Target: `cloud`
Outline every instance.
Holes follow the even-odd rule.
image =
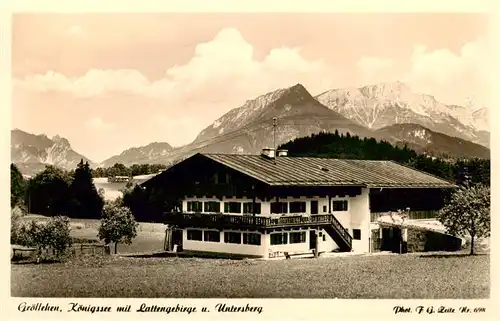
[[[492,61],[486,41],[480,38],[475,41],[464,44],[458,53],[453,52],[448,49],[443,49],[429,50],[426,46],[420,45],[415,46],[411,59],[411,69],[407,77],[407,82],[411,83],[412,87],[422,92],[433,94],[448,102],[453,103],[464,104],[467,97],[473,97],[479,102],[489,105],[491,82],[489,70]]]
[[[91,128],[92,129],[104,130],[108,130],[114,128],[114,124],[104,122],[100,117],[94,117],[85,122],[85,125]]]
[[[22,80],[16,80],[13,85],[37,92],[50,92],[52,91],[69,92],[79,97],[89,97],[116,91],[125,91],[133,93],[142,93],[149,84],[149,80],[137,70],[129,70],[125,69],[117,70],[109,70],[91,69],[84,75],[80,77],[70,78],[54,71],[49,71],[44,74],[38,74],[26,77]]]
[[[358,70],[362,84],[370,84],[398,80],[403,81],[409,85],[413,91],[433,95],[444,103],[466,105],[471,99],[481,105],[490,105],[489,101],[491,82],[488,69],[491,64],[491,58],[488,54],[487,43],[482,38],[464,44],[458,53],[445,48],[431,50],[423,45],[415,45],[406,69],[398,67],[392,59],[376,57],[362,57],[357,64]]]
[[[358,69],[360,73],[360,83],[364,85],[369,84],[392,81],[397,79],[397,77],[394,73],[395,69],[395,65],[392,59],[387,58],[369,57],[362,57],[357,64]]]
[[[61,91],[71,93],[79,97],[90,97],[111,92],[125,92],[182,104],[186,101],[201,103],[213,97],[200,96],[200,94],[208,94],[214,97],[218,95],[226,100],[231,100],[238,96],[240,100],[248,99],[252,95],[258,95],[262,92],[290,86],[300,81],[309,88],[321,90],[329,83],[324,63],[320,61],[308,61],[301,56],[299,48],[273,48],[261,62],[253,58],[253,46],[245,40],[237,29],[228,28],[222,30],[210,41],[196,45],[193,57],[185,64],[174,66],[166,70],[162,79],[151,81],[138,70],[111,70],[93,69],[79,77],[71,78],[54,71],[18,79],[14,84],[25,89],[38,92]]]

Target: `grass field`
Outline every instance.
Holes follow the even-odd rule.
[[[271,260],[248,260],[238,261],[214,259],[174,258],[134,258],[112,257],[103,261],[84,261],[55,264],[27,265],[11,264],[11,296],[46,297],[132,297],[155,298],[163,297],[194,298],[222,297],[229,298],[393,298],[397,299],[414,298],[439,299],[451,298],[458,299],[488,298],[490,289],[489,255],[464,256],[450,255],[442,257],[411,255],[348,256],[313,259]]]
[[[118,253],[132,253],[145,252],[160,251],[163,249],[165,233],[165,225],[157,223],[140,223],[137,230],[138,234],[137,236],[130,245],[124,244],[118,244]],[[74,238],[99,241],[98,236],[98,227],[101,221],[90,219],[71,219],[70,223],[71,229],[70,235]],[[49,218],[39,215],[27,215],[23,217],[23,221],[35,220],[40,222],[48,219]]]

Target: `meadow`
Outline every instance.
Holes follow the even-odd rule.
[[[489,298],[490,291],[489,255],[449,255],[439,256],[427,254],[407,254],[403,255],[371,255],[319,258],[315,259],[269,260],[235,260],[184,258],[139,258],[114,256],[108,257],[88,257],[64,263],[32,265],[11,264],[11,295],[23,297],[85,297],[198,298],[337,298],[351,299],[358,298],[372,299],[376,298],[409,299],[470,299]]]
[[[159,223],[146,223],[140,222],[137,231],[137,237],[132,242],[132,244],[118,244],[118,253],[135,253],[154,252],[163,250],[164,245],[165,231],[166,226]],[[74,240],[74,242],[78,242],[78,240],[85,240],[85,242],[100,242],[98,236],[98,227],[101,221],[92,219],[71,219],[70,224],[71,230],[70,235]],[[47,220],[49,218],[39,215],[27,215],[22,218],[25,222],[32,220],[40,222]]]

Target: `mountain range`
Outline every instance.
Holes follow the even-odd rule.
[[[262,148],[282,144],[292,139],[324,131],[344,133],[388,141],[394,144],[406,144],[417,151],[437,155],[445,154],[456,157],[476,157],[489,158],[489,145],[488,116],[486,108],[473,110],[465,107],[440,103],[433,96],[413,93],[408,86],[400,82],[393,82],[355,88],[333,89],[313,97],[301,84],[267,93],[253,99],[223,115],[201,131],[193,142],[181,147],[174,148],[165,142],[157,142],[141,147],[130,148],[98,164],[90,162],[93,166],[108,167],[116,163],[128,165],[146,163],[155,163],[170,164],[198,152],[241,153],[258,153]],[[12,133],[11,153],[13,162],[19,165],[22,172],[27,172],[26,167],[35,168],[43,168],[43,164],[51,164],[68,169],[73,168],[80,159],[88,159],[74,151],[66,139],[57,136],[51,139],[44,135],[33,135],[15,129]],[[273,137],[273,118],[276,118],[275,141]]]
[[[405,123],[390,125],[377,130],[388,141],[396,145],[401,145],[405,144],[410,148],[420,153],[424,153],[430,155],[445,157],[449,155],[456,157],[462,157],[466,158],[477,157],[486,159],[490,159],[490,151],[487,147],[465,140],[455,137],[451,137],[445,134],[433,131],[419,124],[410,124]]]
[[[121,163],[128,166],[132,164],[137,163],[141,160],[148,159],[153,159],[170,155],[170,154],[173,149],[171,145],[165,142],[156,142],[140,147],[133,147],[126,150],[121,153],[121,154],[113,156],[99,164],[100,167],[110,167],[117,163]]]
[[[78,163],[82,159],[92,165],[94,165],[88,158],[78,153],[72,149],[69,141],[65,138],[55,135],[52,139],[43,134],[37,135],[31,134],[18,129],[11,130],[11,162],[16,164],[21,172],[26,175],[31,175],[43,169],[47,165],[52,165],[66,169],[74,169]]]
[[[395,124],[410,123],[419,124],[436,132],[440,132],[453,137],[457,137],[487,146],[489,145],[487,109],[483,108],[475,111],[465,107],[454,105],[447,105],[437,101],[433,96],[412,92],[408,86],[401,82],[392,82],[355,88],[333,89],[316,96],[317,100],[329,108],[353,120],[362,125],[372,129],[377,129]]]

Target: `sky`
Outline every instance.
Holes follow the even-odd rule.
[[[408,84],[413,91],[433,95],[443,103],[465,105],[472,100],[476,106],[490,107],[490,80],[488,72],[493,58],[490,50],[488,17],[483,14],[449,13],[309,13],[305,14],[285,13],[162,13],[40,14],[15,14],[12,19],[12,127],[36,134],[58,135],[68,138],[74,150],[97,162],[102,161],[128,148],[160,141],[178,146],[192,142],[199,132],[225,113],[262,94],[302,83],[313,96],[330,89],[365,85],[399,80]]]

